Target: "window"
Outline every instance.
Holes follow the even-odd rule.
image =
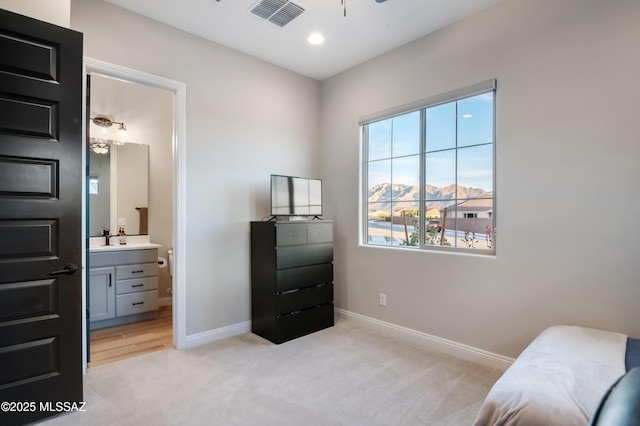
[[[89,194],[93,195],[95,194],[99,194],[99,178],[97,177],[91,176],[93,177],[89,177]]]
[[[419,106],[415,105],[361,121],[363,134],[364,156],[364,226],[365,244],[398,247],[495,253],[494,230],[495,217],[494,176],[495,80],[422,102]]]

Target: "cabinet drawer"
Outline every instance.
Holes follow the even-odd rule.
[[[295,314],[282,317],[277,320],[277,332],[276,343],[282,343],[322,329],[330,327],[334,325],[334,315],[333,304],[328,304],[319,307],[303,311]]]
[[[158,258],[158,251],[156,247],[152,249],[126,250],[119,250],[107,252],[92,252],[89,256],[89,264],[90,268],[106,266],[133,264],[142,264],[146,263],[157,262]]]
[[[320,284],[329,283],[333,281],[333,266],[330,262],[324,264],[314,265],[280,270],[276,272],[276,287],[277,292],[281,292],[306,287],[314,286]]]
[[[333,223],[329,222],[316,222],[308,224],[307,233],[307,241],[309,244],[320,243],[328,243],[333,242]]]
[[[155,290],[157,289],[157,284],[158,280],[156,276],[151,277],[139,278],[133,279],[116,281],[116,294],[123,294],[142,291]]]
[[[303,223],[285,223],[276,225],[276,246],[302,245],[307,243],[307,224]]]
[[[289,293],[276,296],[276,314],[283,314],[313,307],[333,301],[333,284],[327,284],[299,290]]]
[[[136,314],[151,311],[157,310],[158,298],[157,290],[156,290],[118,295],[116,297],[116,316],[120,317],[121,316]]]
[[[277,269],[282,269],[316,264],[329,263],[333,260],[333,243],[324,243],[322,244],[315,244],[300,246],[294,246],[278,247],[276,253],[276,258]]]
[[[116,280],[130,279],[135,278],[151,276],[157,276],[157,272],[158,266],[157,261],[153,263],[137,264],[132,265],[120,266],[116,266]]]

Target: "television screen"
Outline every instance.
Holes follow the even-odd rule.
[[[318,216],[322,215],[322,181],[318,179],[303,178],[297,177],[277,175],[271,175],[271,215],[276,216],[306,216],[304,215]]]

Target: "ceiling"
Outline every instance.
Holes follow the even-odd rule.
[[[375,0],[290,0],[305,11],[282,27],[257,16],[250,11],[260,0],[105,0],[111,3],[161,22],[320,81],[416,39],[496,3],[501,0],[389,0],[379,3]],[[315,32],[323,33],[325,41],[322,45],[312,45],[307,42],[308,35]]]

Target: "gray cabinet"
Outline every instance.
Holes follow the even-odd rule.
[[[90,326],[91,330],[130,323],[155,318],[158,305],[158,292],[157,263],[158,255],[157,248],[132,250],[119,250],[91,253],[89,262],[90,272],[89,298],[90,302],[89,310]]]
[[[115,293],[116,289],[115,284],[115,267],[103,267],[101,268],[94,268],[90,269],[90,284],[89,288],[90,306],[90,322],[106,320],[115,318]]]
[[[278,344],[334,325],[333,292],[333,223],[329,221],[293,221],[289,222],[251,222],[251,270],[252,332]]]

